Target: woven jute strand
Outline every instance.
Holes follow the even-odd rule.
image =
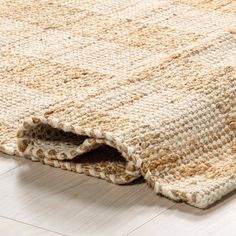
[[[37,1],[29,0],[0,0],[0,152],[27,158],[52,166],[100,178],[116,184],[126,184],[142,176],[155,192],[177,201],[182,201],[200,208],[205,208],[236,188],[236,2],[232,0],[225,1],[211,0],[158,0],[84,0],[80,1],[62,0]]]

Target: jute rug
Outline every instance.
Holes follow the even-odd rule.
[[[236,0],[178,0],[174,1],[162,0],[27,0],[0,0],[0,150],[5,153],[29,158],[56,167],[101,178],[116,184],[126,184],[142,176],[155,192],[177,201],[181,200],[197,207],[204,208],[236,188]]]

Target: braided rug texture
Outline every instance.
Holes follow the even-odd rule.
[[[236,0],[175,0],[47,0],[0,0],[0,150],[5,153],[29,158],[56,167],[97,177],[118,184],[126,184],[143,175],[149,185],[155,192],[177,201],[183,201],[196,207],[205,208],[229,192],[236,188]]]

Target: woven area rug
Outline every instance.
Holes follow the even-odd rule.
[[[162,0],[33,0],[0,0],[0,150],[5,153],[29,158],[56,167],[101,178],[116,184],[126,184],[142,176],[155,192],[177,201],[183,201],[196,207],[205,208],[229,192],[236,188],[236,0],[178,0],[174,1]]]

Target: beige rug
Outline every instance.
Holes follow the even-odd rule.
[[[78,0],[0,0],[0,151],[29,158],[52,166],[97,177],[118,184],[125,184],[143,176],[154,191],[174,200],[181,200],[196,207],[205,208],[229,192],[236,188],[236,0],[178,0],[174,1],[162,0]]]

